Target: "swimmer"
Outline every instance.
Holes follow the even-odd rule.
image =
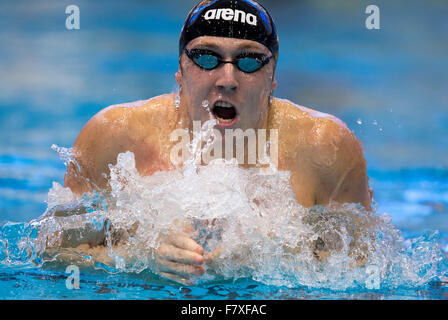
[[[179,87],[179,93],[166,94],[144,101],[111,106],[101,111],[89,120],[78,136],[73,146],[74,156],[79,166],[72,164],[68,166],[64,181],[65,185],[78,195],[95,190],[109,190],[109,164],[116,164],[118,153],[129,151],[134,152],[137,171],[145,177],[161,170],[171,170],[175,168],[170,159],[170,152],[175,142],[170,141],[170,134],[178,128],[193,130],[193,121],[205,122],[211,118],[209,112],[201,103],[208,100],[210,113],[217,120],[216,129],[277,129],[278,133],[278,169],[291,172],[290,178],[298,203],[307,208],[317,205],[328,206],[330,202],[343,203],[359,203],[370,211],[372,194],[369,188],[365,160],[361,143],[341,120],[331,115],[322,113],[273,96],[277,84],[275,73],[279,50],[277,31],[273,20],[265,8],[255,1],[245,0],[237,1],[220,0],[216,1],[201,1],[189,13],[182,29],[179,44],[179,68],[174,77]],[[201,246],[192,239],[190,226],[185,226],[183,234],[170,234],[157,252],[157,263],[162,276],[186,284],[190,276],[204,274],[203,264],[211,261],[218,252],[206,254]],[[54,213],[61,215],[68,214],[62,209]],[[95,240],[91,247],[102,242]]]

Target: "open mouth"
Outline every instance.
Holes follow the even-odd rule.
[[[237,118],[237,111],[235,107],[231,104],[227,102],[221,101],[217,101],[214,105],[212,112],[213,114],[219,122],[220,125],[231,125],[235,123]]]

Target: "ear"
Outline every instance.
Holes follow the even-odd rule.
[[[277,79],[276,81],[275,77],[272,83],[272,87],[271,92],[272,92],[276,89],[277,85]]]
[[[182,81],[182,68],[181,66],[182,60],[180,56],[179,59],[178,70],[175,74],[175,76],[176,82],[179,84],[177,85],[181,85]]]
[[[179,68],[177,72],[176,71],[175,76],[176,82],[179,84],[177,85],[181,85],[182,81],[182,73],[180,69],[180,65]]]

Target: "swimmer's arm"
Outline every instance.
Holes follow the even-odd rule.
[[[89,209],[83,204],[79,201],[75,201],[65,204],[58,205],[50,209],[46,212],[46,215],[56,217],[68,217],[68,216],[84,214],[89,212]],[[96,205],[92,205],[91,209],[95,209]]]
[[[339,149],[339,153],[343,153],[338,160],[335,172],[337,177],[334,181],[338,181],[335,186],[330,199],[340,203],[360,203],[367,211],[371,211],[372,192],[369,187],[367,172],[367,163],[364,157],[361,143],[351,132],[347,131],[341,140],[341,144]]]
[[[48,210],[41,218],[41,224],[52,223],[52,220],[58,223],[66,223],[66,228],[61,231],[60,230],[48,236],[44,234],[41,236],[46,236],[45,243],[45,248],[50,249],[75,248],[81,245],[87,245],[91,248],[99,246],[105,246],[106,240],[106,235],[110,236],[110,241],[115,244],[128,238],[129,235],[134,233],[138,226],[137,222],[128,230],[119,229],[114,227],[106,218],[101,229],[93,225],[89,222],[92,217],[89,217],[88,214],[101,214],[101,210],[110,209],[114,207],[114,203],[110,199],[105,193],[105,199],[100,203],[92,203],[87,206],[80,200],[76,200],[66,204],[56,206]],[[69,228],[73,221],[80,221],[75,223],[82,223],[82,228],[75,227]],[[78,216],[80,220],[76,218],[71,216]],[[103,204],[107,208],[102,208]]]
[[[39,257],[43,259],[42,267],[45,269],[64,269],[70,265],[75,265],[79,267],[94,267],[98,265],[98,263],[113,267],[114,263],[113,259],[109,255],[108,248],[103,246],[91,247],[87,244],[80,244],[79,246],[72,248],[66,248],[60,249],[50,248],[45,251],[46,252]]]
[[[111,106],[101,111],[91,118],[83,128],[77,138],[73,146],[73,161],[68,163],[64,179],[64,187],[68,187],[75,195],[79,196],[94,191],[110,199],[108,195],[110,190],[109,181],[110,172],[109,165],[116,163],[118,154],[127,151],[126,148],[133,145],[129,137],[130,131],[128,127],[128,120],[130,117],[130,111],[126,108],[118,106]],[[74,202],[53,208],[49,211],[49,215],[56,217],[66,217],[74,215],[80,215],[102,208],[96,208],[90,204],[88,208],[80,201],[74,201]],[[78,241],[59,241],[59,247],[75,247],[82,244],[88,244],[92,247],[103,244],[105,237],[104,231],[99,231],[94,234],[90,234],[93,239],[85,238]],[[112,204],[108,203],[108,207]]]
[[[92,265],[92,260],[84,257],[94,255],[96,261],[105,259],[100,258],[108,256],[103,253],[106,248],[105,245],[106,231],[104,227],[98,230],[92,227],[86,226],[82,228],[70,229],[69,228],[50,233],[44,229],[39,233],[34,246],[37,256],[43,263],[43,267],[54,268],[64,267],[73,264],[80,266],[88,266]],[[80,206],[74,210],[60,209],[55,208],[53,212],[47,213],[47,219],[63,219],[66,217],[78,214],[82,215],[87,213],[87,208]],[[53,223],[44,221],[41,223]],[[51,217],[52,213],[56,214]],[[28,253],[31,255],[31,251]]]
[[[365,161],[359,161],[348,169],[345,177],[341,178],[341,183],[338,187],[337,191],[333,199],[330,199],[336,201],[340,203],[359,203],[364,206],[367,211],[371,211],[372,196],[372,192],[369,188],[368,182],[368,178],[366,172]]]
[[[317,174],[319,182],[316,184],[315,197],[315,205],[327,205],[333,201],[340,203],[355,203],[363,205],[366,210],[371,211],[371,206],[372,194],[369,188],[366,164],[361,143],[349,129],[339,120],[328,120],[324,127],[321,139],[323,141],[320,151],[317,155]]]
[[[43,259],[47,267],[57,267],[76,263],[79,266],[92,266],[97,262],[105,264],[112,267],[114,263],[108,252],[108,243],[115,250],[126,251],[120,249],[125,241],[135,232],[136,224],[130,230],[116,229],[105,221],[104,227],[98,230],[91,226],[87,226],[80,229],[69,229],[49,235],[39,235],[38,240],[43,246],[43,251],[37,253],[39,258]],[[110,238],[106,239],[107,235]]]
[[[134,224],[129,230],[115,229],[109,224],[109,229],[94,230],[94,228],[70,229],[59,232],[46,238],[40,239],[40,242],[45,241],[44,252],[39,252],[39,257],[45,261],[44,266],[48,268],[59,268],[74,264],[80,267],[97,267],[99,262],[113,268],[115,263],[109,252],[109,246],[114,252],[118,252],[127,261],[136,258],[128,256],[127,240],[134,235],[138,227],[138,222]],[[149,250],[148,255],[155,257],[153,268],[160,275],[173,281],[184,284],[191,284],[190,277],[202,275],[205,271],[203,265],[204,259],[212,256],[205,256],[202,248],[192,238],[194,230],[186,224],[182,233],[170,232],[168,236],[162,237],[160,245],[155,251]]]

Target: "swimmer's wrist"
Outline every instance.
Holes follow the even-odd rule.
[[[66,217],[74,215],[78,215],[87,213],[88,211],[87,207],[79,203],[75,202],[76,203],[71,203],[60,205],[58,205],[52,208],[48,211],[48,215],[55,217]]]
[[[86,201],[84,198],[80,198],[74,201],[68,203],[57,205],[48,210],[46,214],[50,216],[57,217],[66,217],[74,215],[79,215],[106,209],[106,208],[113,207],[116,203],[106,194],[99,194],[99,198],[96,197]]]

